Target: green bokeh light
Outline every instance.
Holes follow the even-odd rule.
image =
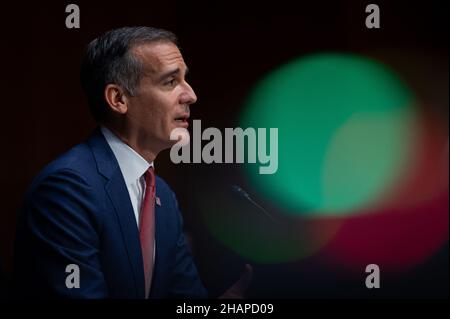
[[[395,74],[382,64],[370,59],[355,55],[329,53],[300,58],[275,70],[258,83],[248,99],[239,124],[243,127],[278,128],[278,171],[272,175],[259,175],[258,165],[246,164],[246,170],[251,183],[260,194],[269,197],[298,214],[339,215],[351,212],[376,200],[400,174],[408,153],[414,113],[412,106],[413,96],[407,87]]]

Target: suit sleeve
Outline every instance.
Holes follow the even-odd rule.
[[[176,249],[174,270],[172,278],[172,284],[171,297],[178,298],[208,298],[208,294],[201,281],[191,253],[186,241],[183,231],[183,219],[178,207],[178,203],[174,194],[172,193],[174,200],[176,209],[178,224],[178,237]]]
[[[99,255],[99,233],[101,227],[96,220],[96,204],[95,193],[82,177],[70,170],[63,170],[47,176],[33,187],[26,197],[17,232],[16,241],[15,271],[14,275],[16,284],[15,291],[17,295],[22,296],[63,298],[108,298],[108,291],[102,271]],[[77,281],[77,271],[72,269],[79,269],[79,288],[76,287]]]

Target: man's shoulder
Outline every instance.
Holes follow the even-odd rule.
[[[63,175],[68,177],[80,180],[87,181],[98,176],[95,159],[89,146],[87,143],[83,142],[73,147],[53,160],[42,169],[34,179],[31,188],[36,185],[49,178]]]

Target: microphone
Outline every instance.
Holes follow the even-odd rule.
[[[234,193],[235,193],[239,196],[244,198],[250,202],[250,203],[256,207],[261,211],[269,218],[274,222],[276,222],[276,219],[264,208],[259,204],[252,199],[249,194],[240,187],[237,185],[232,185],[232,187],[231,187]]]

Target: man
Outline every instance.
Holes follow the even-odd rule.
[[[207,293],[200,280],[182,231],[182,219],[174,194],[163,180],[155,176],[153,163],[159,152],[172,146],[175,141],[170,141],[170,132],[179,127],[187,127],[191,104],[196,102],[196,95],[185,79],[187,67],[177,46],[175,36],[168,31],[145,27],[127,27],[110,31],[90,43],[82,64],[81,80],[92,113],[100,126],[86,142],[78,145],[48,165],[33,182],[26,195],[17,230],[14,277],[15,291],[19,296],[93,298],[206,298]],[[224,297],[240,296],[248,281],[250,273],[249,268],[246,274]]]

